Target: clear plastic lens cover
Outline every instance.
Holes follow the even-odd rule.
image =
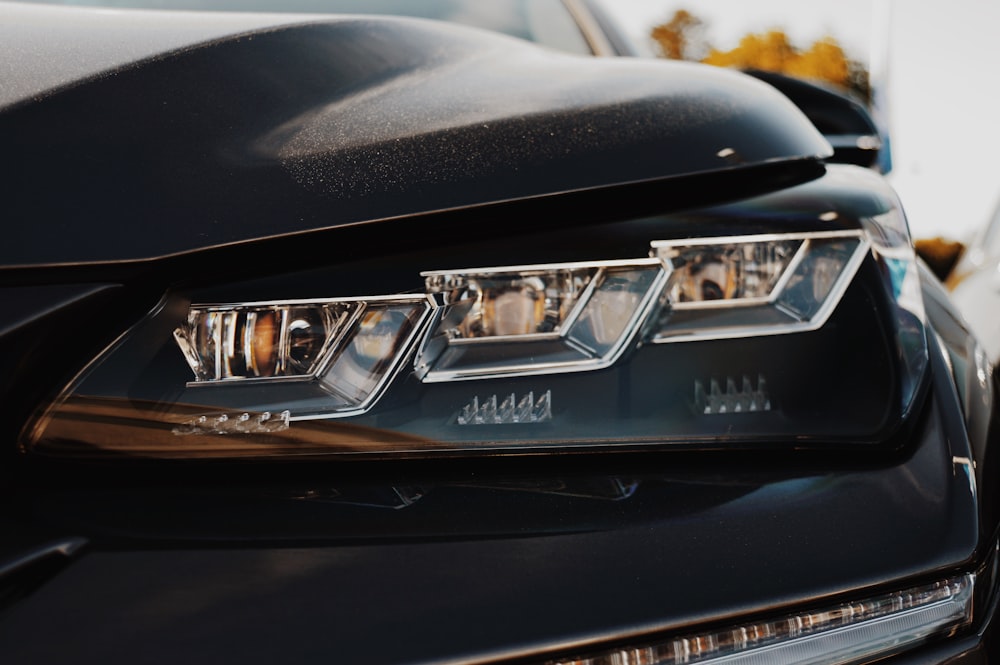
[[[919,308],[905,247],[884,247],[873,253],[865,232],[850,230],[647,242],[648,258],[413,272],[413,292],[407,294],[203,304],[171,297],[93,363],[26,432],[25,447],[39,454],[209,458],[317,455],[483,454],[592,448],[687,447],[874,444],[884,441],[911,402],[926,359]]]
[[[528,267],[520,270],[508,268],[489,272],[424,272],[428,293],[443,293],[445,302],[453,311],[442,324],[452,343],[490,338],[552,333],[558,334],[582,294],[597,272],[599,268],[566,266],[561,268],[541,269]]]
[[[294,304],[266,303],[237,306],[192,306],[184,324],[175,330],[175,337],[190,365],[196,381],[212,382],[239,379],[290,377],[310,378],[314,375],[336,339],[363,305],[357,302],[331,302]]]
[[[779,239],[768,241],[732,241],[713,245],[699,244],[654,243],[658,256],[668,261],[672,268],[669,295],[670,302],[676,307],[683,307],[689,303],[701,303],[709,301],[730,301],[767,300],[803,243],[803,239]]]
[[[769,334],[783,334],[812,330],[822,326],[846,289],[865,256],[868,245],[860,231],[819,233],[728,239],[717,242],[665,241],[652,243],[656,254],[673,267],[668,288],[670,306],[654,342],[669,342]]]
[[[417,365],[425,382],[594,370],[611,365],[639,331],[639,324],[656,304],[667,276],[662,265],[656,260],[640,260],[632,263],[614,262],[588,265],[574,264],[521,268],[518,273],[498,270],[492,273],[429,273],[428,282],[432,290],[442,283],[457,286],[448,291],[434,328],[418,354]],[[495,322],[502,317],[507,323]]]

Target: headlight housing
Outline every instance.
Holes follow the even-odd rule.
[[[677,225],[646,219],[630,227],[641,239],[613,258],[450,269],[417,250],[391,268],[400,277],[389,292],[357,288],[375,282],[384,264],[364,262],[345,279],[331,279],[323,298],[217,300],[217,289],[170,294],[156,310],[101,355],[24,431],[23,449],[40,455],[208,458],[336,455],[342,457],[513,454],[579,450],[832,447],[880,445],[888,442],[914,405],[927,358],[919,287],[904,220],[896,208],[860,218],[853,228],[827,213],[805,230],[773,224],[757,233],[719,236],[677,235]],[[261,282],[229,289],[255,292]]]

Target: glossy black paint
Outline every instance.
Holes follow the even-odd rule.
[[[6,218],[16,221],[13,241],[0,249],[0,265],[74,263],[147,258],[262,237],[442,209],[692,173],[720,171],[824,156],[830,148],[787,100],[769,88],[733,73],[655,62],[563,56],[509,38],[420,21],[373,19],[311,24],[260,31],[147,60],[0,112],[0,139],[14,168],[7,176]]]
[[[882,138],[869,109],[860,101],[840,91],[797,78],[763,70],[745,70],[747,74],[766,82],[778,89],[792,101],[833,145],[835,154],[828,161],[876,168],[880,160],[889,165],[890,159],[879,156],[883,146]]]
[[[535,471],[497,477],[501,464],[467,465],[455,476],[435,474],[427,481],[411,468],[382,472],[421,489],[408,505],[382,505],[357,495],[393,485],[338,482],[338,473],[286,488],[228,483],[227,490],[167,486],[38,488],[21,496],[18,505],[37,525],[51,519],[54,530],[92,535],[92,550],[35,594],[9,609],[0,626],[0,649],[20,662],[110,662],[143,656],[150,662],[198,659],[211,652],[247,662],[299,662],[324,653],[352,662],[391,663],[488,659],[551,650],[578,650],[591,641],[675,629],[703,620],[715,621],[889,587],[906,577],[925,578],[965,567],[984,554],[969,475],[951,459],[972,454],[934,400],[930,403],[914,448],[894,459],[848,465],[723,456],[602,461],[600,465],[631,479],[631,493],[578,496],[584,481],[596,486],[602,477],[571,463],[535,465]],[[177,525],[188,530],[200,523],[204,532],[197,539],[170,537]],[[240,525],[266,539],[224,536]],[[562,488],[552,485],[569,469]],[[269,523],[287,535],[268,534]],[[41,639],[56,632],[59,642]]]

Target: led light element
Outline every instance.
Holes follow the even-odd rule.
[[[731,240],[725,243],[688,245],[654,243],[660,256],[669,259],[673,272],[668,291],[670,300],[676,306],[697,302],[714,301],[766,302],[804,240],[796,238],[765,241],[738,242]]]
[[[267,303],[225,306],[195,306],[190,309],[186,324],[175,331],[175,337],[195,375],[195,381],[206,382],[261,378],[294,377],[309,378],[314,375],[324,354],[362,308],[362,302],[334,302],[322,303]]]
[[[480,402],[477,396],[463,407],[456,418],[456,424],[463,425],[506,424],[549,422],[552,418],[552,403],[551,391],[547,391],[535,402],[533,390],[519,399],[514,392],[501,399],[495,394]]]
[[[727,378],[725,382],[726,387],[724,392],[716,379],[711,379],[709,390],[699,381],[695,381],[695,408],[697,412],[706,415],[746,413],[771,410],[771,403],[767,393],[766,381],[762,375],[758,377],[757,385],[753,386],[748,376],[743,376],[739,388],[735,379]]]
[[[666,283],[666,274],[660,261],[653,259],[525,266],[423,273],[428,291],[444,300],[433,332],[417,354],[416,370],[425,382],[594,370],[611,365],[637,335],[641,323],[648,317]]]
[[[550,661],[550,665],[617,665],[625,663],[640,663],[644,665],[676,665],[691,663],[710,665],[751,665],[761,663],[780,663],[784,665],[810,665],[865,662],[911,647],[937,635],[947,635],[972,621],[974,575],[970,574],[928,585],[815,611],[794,614],[775,620],[743,624],[724,629],[641,645],[620,648],[584,657]]]
[[[277,415],[267,412],[253,414],[246,412],[239,414],[221,414],[213,416],[203,415],[189,420],[184,423],[173,428],[172,433],[179,436],[212,434],[216,435],[239,434],[261,434],[278,432],[288,429],[290,412],[286,410]]]
[[[579,298],[599,269],[595,267],[587,268],[567,266],[561,269],[528,268],[515,272],[508,268],[503,271],[458,273],[448,272],[423,272],[428,293],[440,293],[445,295],[445,302],[464,314],[461,320],[447,331],[454,343],[488,338],[542,334],[557,334]]]
[[[218,406],[230,405],[262,411],[283,411],[290,400],[301,405],[290,410],[291,420],[356,415],[370,407],[410,353],[423,331],[434,305],[427,296],[392,296],[357,299],[333,299],[318,301],[292,301],[218,305],[197,305],[190,307],[185,323],[174,331],[174,337],[195,376],[188,388],[213,388],[219,396]],[[181,426],[177,433],[195,433],[201,428],[215,429],[224,434],[231,425],[214,417],[207,422],[194,423],[192,432]],[[260,392],[252,387],[267,382],[268,392]]]
[[[869,244],[859,230],[809,233],[764,235],[676,241],[657,241],[652,243],[653,253],[671,269],[667,290],[669,309],[653,341],[658,343],[704,339],[715,339],[801,332],[821,327],[833,311],[863,260]]]

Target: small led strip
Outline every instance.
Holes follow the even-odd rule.
[[[776,620],[743,624],[723,629],[637,646],[623,647],[586,656],[547,661],[546,665],[677,665],[693,663],[708,665],[812,665],[853,663],[891,654],[916,645],[932,637],[950,634],[972,622],[974,574],[967,574],[931,584],[815,611],[789,615]]]

